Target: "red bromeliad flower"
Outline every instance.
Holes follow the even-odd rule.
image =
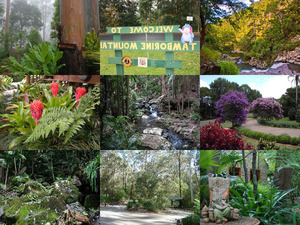
[[[36,121],[36,125],[38,125],[39,121],[38,120],[42,117],[43,109],[44,107],[42,102],[37,100],[34,100],[33,103],[30,104],[31,114],[35,121]]]
[[[59,87],[59,83],[51,83],[51,90],[54,97],[57,97],[57,95]]]
[[[86,90],[87,89],[78,87],[76,90],[75,96],[77,101],[76,105],[76,109],[79,103],[79,99],[83,97],[81,96],[84,96],[86,92]]]

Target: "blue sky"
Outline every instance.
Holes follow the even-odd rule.
[[[201,75],[200,78],[200,87],[208,87],[209,89],[209,84],[215,80],[219,78],[224,78],[231,82],[234,82],[239,84],[240,85],[244,84],[248,84],[251,88],[260,91],[260,92],[264,98],[270,97],[279,98],[285,93],[287,88],[294,87],[295,87],[295,84],[291,82],[294,79],[290,78],[288,79],[288,75]]]

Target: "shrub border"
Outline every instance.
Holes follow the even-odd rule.
[[[283,121],[276,123],[269,121],[259,118],[257,118],[257,121],[260,125],[274,127],[283,128],[300,129],[300,124],[293,124],[287,123],[284,121]]]
[[[285,144],[289,144],[297,146],[300,144],[300,138],[295,137],[293,138],[286,134],[278,135],[267,134],[265,133],[254,131],[247,129],[241,128],[237,128],[237,129],[242,135],[259,140],[261,138],[265,140],[272,141],[276,141],[274,142]]]

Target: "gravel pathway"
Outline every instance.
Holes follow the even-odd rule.
[[[242,125],[242,128],[248,129],[254,131],[270,134],[277,135],[286,134],[290,136],[291,137],[300,137],[300,129],[282,128],[272,127],[268,126],[264,126],[257,123],[256,119],[252,118],[247,118],[246,122],[247,123]]]
[[[144,213],[131,211],[127,211],[125,205],[112,205],[114,206],[100,207],[100,221],[101,225],[175,225],[176,223],[175,219],[181,219],[187,216],[193,212],[181,210],[168,209],[165,213]]]

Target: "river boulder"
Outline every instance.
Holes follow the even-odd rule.
[[[253,57],[247,62],[249,65],[250,65],[259,69],[266,69],[267,67],[267,63],[264,61],[257,59]]]
[[[154,104],[158,104],[159,102],[158,103],[157,99],[151,99],[149,102],[150,105]]]
[[[216,75],[220,74],[221,70],[221,66],[219,66],[212,62],[208,61],[209,62],[205,62],[201,63],[200,68],[200,74],[205,75]]]
[[[64,211],[63,215],[59,217],[57,224],[58,225],[68,225],[72,224],[83,225],[90,225],[89,219],[84,215],[81,213],[77,211],[73,211],[68,209],[65,211]]]
[[[55,183],[54,188],[52,194],[64,200],[67,204],[77,202],[79,198],[80,193],[78,188],[71,183],[71,182],[66,180],[62,180]]]
[[[156,127],[152,128],[148,128],[144,130],[143,131],[144,134],[152,134],[161,136],[163,132],[163,129]]]
[[[225,59],[223,60],[234,62],[236,64],[239,62],[240,58],[241,57],[232,57],[226,54],[222,54],[221,59]]]
[[[300,65],[300,47],[297,47],[295,50],[291,51],[285,51],[276,57],[275,62],[282,62],[296,64]]]
[[[145,149],[160,150],[175,150],[175,149],[172,145],[167,139],[163,137],[158,135],[148,134],[143,134],[141,135],[134,135],[130,138],[130,142],[133,142],[139,140],[141,146],[140,147]]]

